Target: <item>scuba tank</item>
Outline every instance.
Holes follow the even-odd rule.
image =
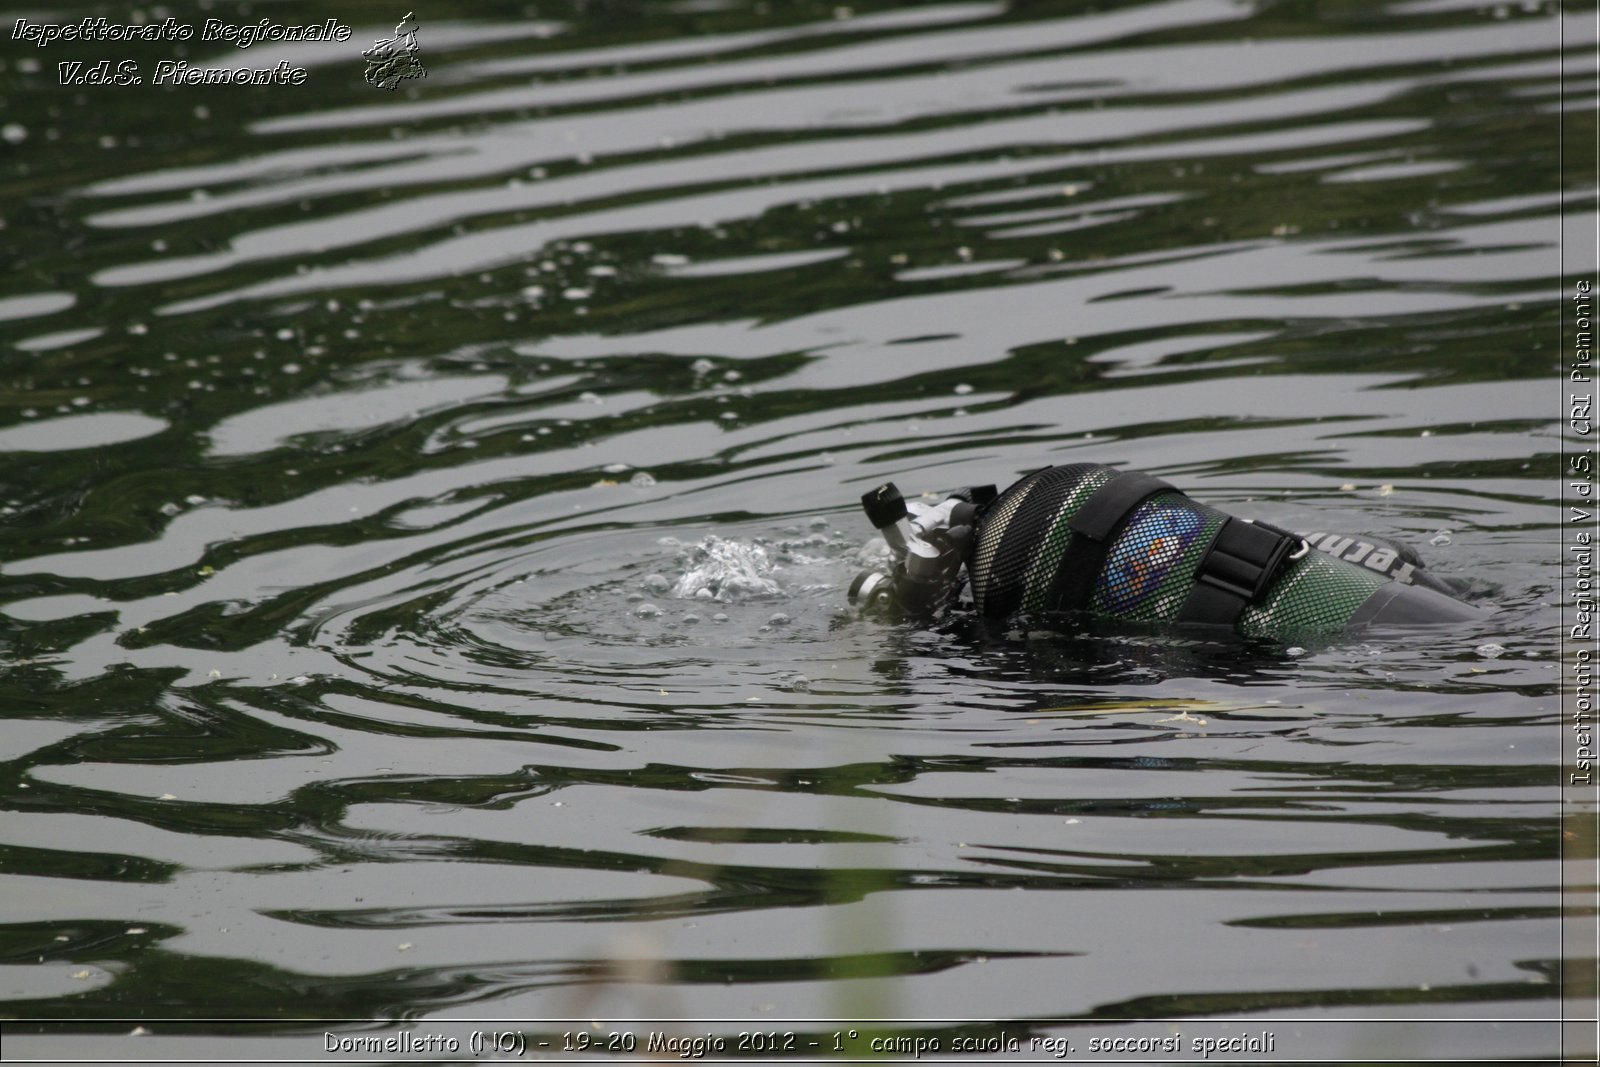
[[[935,506],[905,502],[891,482],[862,496],[869,518],[883,533],[896,560],[889,574],[866,572],[851,585],[850,599],[861,604],[887,601],[912,614],[929,614],[959,599],[965,586],[978,613],[991,618],[1077,612],[1124,621],[1228,626],[1242,636],[1261,637],[1334,633],[1369,624],[1457,623],[1481,617],[1479,609],[1455,599],[1408,548],[1379,539],[1291,533],[1265,523],[1239,519],[1194,501],[1160,478],[1089,463],[1042,469],[997,494],[992,486],[963,490]]]

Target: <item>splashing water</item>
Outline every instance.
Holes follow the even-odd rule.
[[[714,535],[709,535],[688,551],[686,562],[689,568],[674,586],[673,593],[676,597],[734,601],[782,594],[782,588],[772,576],[774,566],[765,548],[757,544],[725,540]]]

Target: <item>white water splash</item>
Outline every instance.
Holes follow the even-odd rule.
[[[709,535],[689,550],[686,559],[687,570],[674,586],[673,592],[676,597],[731,601],[782,594],[782,589],[772,575],[774,566],[766,550],[760,545],[722,539],[714,535]]]

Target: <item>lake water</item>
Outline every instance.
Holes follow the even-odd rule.
[[[0,354],[0,635],[0,1013],[10,1056],[352,1058],[325,1041],[410,1034],[516,1033],[549,1056],[631,1036],[671,1060],[679,1038],[766,1033],[745,1051],[871,1055],[915,1039],[1041,1058],[1198,1058],[1197,1036],[1244,1062],[1549,1056],[1593,1042],[1556,1021],[1592,1011],[1594,957],[1562,930],[1592,920],[1592,853],[1592,808],[1563,818],[1560,662],[1562,243],[1594,231],[1593,99],[1581,95],[1594,12],[1534,1],[825,4],[702,0],[477,5],[470,19],[419,11],[415,77],[387,90],[364,81],[361,54],[405,12],[366,0],[338,5],[350,41],[202,43],[204,20],[320,22],[329,12],[298,2],[214,10],[182,1],[138,16],[196,27],[192,42],[0,44]],[[919,626],[858,616],[844,590],[875,551],[856,499],[881,481],[935,492],[1079,461],[1150,471],[1239,516],[1403,539],[1492,608],[1477,625],[1249,645],[1169,633]],[[300,86],[152,85],[159,60],[306,71]],[[137,61],[143,85],[62,86],[59,62]],[[694,596],[717,560],[745,568],[715,599]]]

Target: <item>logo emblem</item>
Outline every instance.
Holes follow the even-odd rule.
[[[367,62],[365,78],[371,85],[393,91],[402,80],[426,77],[426,71],[418,57],[419,47],[414,13],[408,12],[396,27],[393,38],[379,41],[362,53]]]
[[[1100,592],[1105,608],[1113,614],[1123,614],[1137,607],[1157,590],[1177,562],[1196,539],[1204,525],[1201,514],[1185,507],[1153,502],[1142,506],[1118,539],[1109,556],[1102,574]]]

